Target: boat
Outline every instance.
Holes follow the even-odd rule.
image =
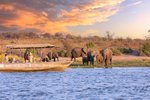
[[[65,61],[61,61],[51,62],[53,61],[47,62],[34,62],[30,63],[32,62],[22,63],[1,63],[0,66],[0,72],[30,72],[45,71],[64,71],[72,62],[73,61],[65,60],[67,61],[63,60]],[[9,49],[24,49],[35,48],[33,49],[40,48],[52,48],[56,46],[49,44],[31,44],[29,45],[7,45],[6,48]]]
[[[4,63],[0,64],[0,72],[30,72],[45,71],[63,71],[73,62],[69,61],[59,61],[57,62],[44,62],[28,63]]]

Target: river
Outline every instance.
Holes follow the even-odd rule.
[[[117,68],[106,69],[102,68],[78,68],[74,69],[70,68],[66,69],[65,72],[41,72],[13,73],[7,73],[1,72],[0,75],[0,100],[150,100],[150,68],[146,67],[133,67],[119,68],[115,67]]]

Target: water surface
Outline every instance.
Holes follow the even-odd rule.
[[[136,68],[114,68],[110,69],[98,68],[88,68],[66,69],[65,72],[45,72],[19,73],[3,73],[5,72],[0,73],[0,100],[150,100],[150,68],[144,67],[140,67]]]

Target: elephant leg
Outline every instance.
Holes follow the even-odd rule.
[[[88,61],[86,61],[87,67],[88,65]]]
[[[112,65],[112,57],[110,60],[110,65]]]
[[[71,57],[71,62],[73,59],[73,57]]]
[[[92,61],[92,65],[94,65],[94,61]]]
[[[105,68],[109,68],[107,67],[108,65],[108,61],[109,60],[105,59]]]
[[[93,61],[91,61],[91,65],[93,65]]]
[[[84,59],[82,59],[82,64],[84,64]]]
[[[92,65],[92,61],[90,61],[90,65]]]
[[[55,63],[55,61],[57,60],[54,58],[53,58]]]
[[[57,56],[57,61],[59,61],[59,58]]]
[[[96,58],[96,62],[98,65],[100,61],[97,59]]]
[[[93,64],[94,66],[94,56],[92,62]]]
[[[87,65],[89,65],[89,61],[87,59]]]

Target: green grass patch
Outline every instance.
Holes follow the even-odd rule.
[[[135,60],[131,61],[114,61],[112,64],[112,66],[107,66],[110,67],[150,67],[150,60]],[[75,62],[70,65],[70,68],[104,68],[105,67],[104,64],[97,64],[96,61],[94,65],[88,65],[84,64],[84,66],[81,61],[77,61],[79,62]]]

